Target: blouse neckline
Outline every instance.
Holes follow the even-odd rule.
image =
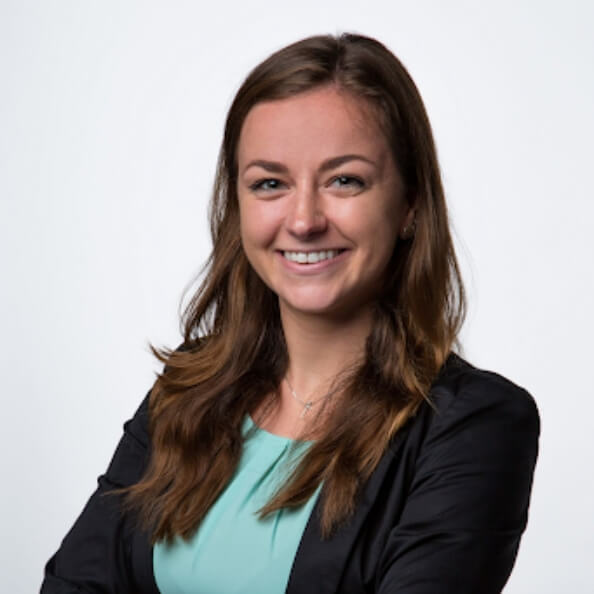
[[[248,431],[253,430],[267,439],[271,441],[275,441],[280,444],[308,445],[314,443],[312,440],[303,440],[279,435],[271,432],[261,427],[255,423],[250,414],[246,415],[245,429]]]

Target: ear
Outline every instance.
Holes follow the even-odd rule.
[[[414,235],[416,230],[416,226],[415,209],[411,207],[408,210],[406,215],[403,220],[399,236],[402,240],[406,240],[411,239]]]

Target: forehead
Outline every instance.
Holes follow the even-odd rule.
[[[283,99],[258,103],[248,113],[242,127],[238,148],[238,160],[240,164],[246,159],[255,157],[288,160],[296,158],[326,158],[342,154],[364,152],[377,159],[389,150],[374,107],[365,100],[330,85]]]

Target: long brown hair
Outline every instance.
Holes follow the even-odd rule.
[[[418,409],[453,346],[464,315],[464,294],[448,224],[447,212],[431,128],[420,95],[403,65],[380,42],[357,34],[310,37],[277,51],[253,70],[238,91],[228,113],[210,212],[213,247],[202,283],[184,312],[184,343],[182,349],[154,351],[166,366],[152,389],[150,401],[151,460],[141,481],[126,490],[126,505],[137,510],[153,541],[191,536],[235,472],[242,450],[242,424],[245,417],[278,389],[289,364],[276,295],[259,279],[247,260],[240,243],[238,198],[236,189],[238,140],[246,115],[259,102],[285,98],[322,85],[332,84],[374,106],[404,182],[407,197],[415,212],[415,232],[412,239],[397,241],[383,292],[375,305],[373,326],[365,346],[365,361],[350,371],[340,405],[326,422],[324,434],[311,446],[285,485],[261,511],[263,516],[281,508],[299,506],[323,483],[320,523],[326,537],[353,512],[361,485],[368,479],[394,435]]]

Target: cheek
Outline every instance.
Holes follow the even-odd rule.
[[[392,224],[391,220],[386,217],[382,219],[374,218],[369,220],[365,226],[359,228],[356,242],[360,251],[360,260],[359,264],[363,274],[372,277],[383,274],[391,259],[397,240],[397,232],[396,225]]]
[[[352,217],[342,225],[345,232],[353,238],[362,247],[364,246],[371,250],[376,250],[384,246],[388,247],[394,244],[398,231],[397,221],[395,221],[395,213],[391,212],[379,212],[371,217],[361,214],[357,217]]]
[[[248,250],[252,248],[265,247],[273,241],[276,236],[279,225],[279,219],[273,208],[267,208],[267,203],[255,203],[252,204],[240,206],[240,230],[241,238],[244,248]]]
[[[391,255],[397,242],[404,215],[404,211],[403,204],[399,201],[387,201],[381,204],[381,208],[369,209],[375,214],[366,221],[365,230],[366,235],[371,238],[372,249],[381,257],[388,253],[388,259]]]

